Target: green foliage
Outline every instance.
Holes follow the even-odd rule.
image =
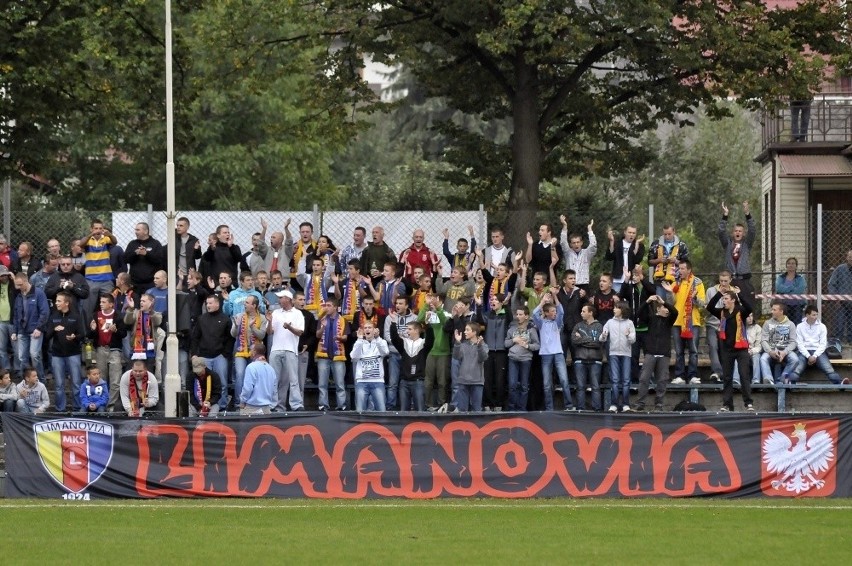
[[[331,157],[360,126],[348,114],[357,91],[348,91],[318,75],[316,59],[327,51],[328,40],[315,35],[307,8],[290,2],[272,3],[256,0],[220,2],[174,2],[173,7],[176,195],[178,207],[268,208],[303,207],[313,202],[331,206],[344,196],[334,186],[330,172]],[[14,126],[2,132],[5,172],[30,171],[45,177],[58,191],[51,199],[58,206],[100,208],[138,207],[149,202],[160,208],[165,206],[165,49],[163,4],[138,0],[107,5],[89,0],[70,2],[36,2],[18,0],[0,11],[7,38],[0,74],[7,95],[0,123]]]
[[[476,118],[474,123],[511,123],[512,137],[505,142],[494,142],[456,120],[442,130],[451,140],[445,156],[458,172],[455,183],[464,180],[492,195],[486,202],[504,202],[517,221],[509,228],[509,240],[517,243],[536,218],[542,181],[574,176],[617,175],[648,163],[649,153],[636,142],[644,132],[654,131],[660,123],[684,123],[698,105],[704,105],[708,115],[719,117],[730,113],[723,100],[732,93],[749,108],[818,83],[826,62],[806,52],[806,47],[843,59],[850,50],[841,42],[845,7],[833,0],[809,0],[790,10],[768,11],[761,0],[720,3],[714,0],[692,2],[600,0],[590,2],[525,0],[507,2],[500,0],[425,2],[412,0],[380,4],[363,0],[330,0],[325,14],[328,29],[343,30],[342,37],[352,53],[368,52],[379,62],[405,64],[430,96],[445,99],[449,107]],[[348,68],[332,67],[332,75],[344,81],[352,78]]]

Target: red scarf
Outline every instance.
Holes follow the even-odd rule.
[[[240,317],[235,354],[235,357],[249,358],[253,347],[257,340],[251,329],[252,326],[259,329],[261,326],[261,316],[255,315],[254,321],[247,323],[248,315],[244,313],[244,315]]]
[[[685,283],[688,288],[684,308],[684,323],[681,328],[681,338],[686,339],[692,339],[694,336],[693,315],[693,293],[695,289],[695,276],[691,272]],[[684,282],[678,282],[673,288],[674,292],[678,293],[681,285]]]
[[[142,385],[141,390],[138,389],[136,377],[132,374],[131,374],[129,382],[129,393],[131,408],[130,415],[136,417],[140,416],[140,409],[144,408],[147,399],[148,377],[148,372],[146,371],[142,380]],[[142,403],[137,404],[138,400]]]
[[[154,350],[152,337],[153,331],[149,313],[139,312],[137,318],[133,339],[133,351],[131,359],[135,360],[139,359],[143,360],[156,355]]]
[[[745,331],[745,323],[740,310],[734,313],[724,310],[720,319],[719,339],[723,341],[726,339],[726,335],[727,325],[729,318],[734,318],[733,315],[737,318],[734,321],[736,328],[734,348],[736,350],[749,349],[749,343]]]
[[[202,400],[201,376],[195,374],[194,387],[194,395],[200,406],[200,411],[201,416],[207,416],[210,408],[205,406],[205,403],[209,403],[212,389],[212,380],[210,372],[205,370],[206,386],[204,389],[204,396]]]

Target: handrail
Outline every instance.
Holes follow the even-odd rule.
[[[820,93],[809,101],[790,101],[787,105],[772,109],[766,109],[761,113],[762,135],[762,146],[764,150],[771,144],[800,143],[852,143],[852,92],[840,92],[838,93]]]

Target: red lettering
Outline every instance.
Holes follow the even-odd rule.
[[[517,498],[546,495],[595,496],[606,495],[639,496],[660,495],[677,496],[731,492],[741,488],[742,479],[732,451],[723,435],[710,424],[688,423],[665,435],[653,422],[628,421],[620,428],[597,429],[589,436],[571,427],[548,433],[529,418],[514,417],[490,421],[459,420],[408,421],[404,424],[363,422],[349,427],[337,439],[328,435],[338,427],[323,428],[324,423],[291,425],[288,420],[245,423],[206,422],[191,428],[173,424],[145,425],[138,433],[137,492],[142,496],[223,496],[258,497],[267,495],[333,498],[398,497],[420,499],[447,496],[483,496]],[[651,444],[642,449],[647,458],[638,466],[630,461],[638,440]],[[214,469],[220,473],[226,472],[226,483],[210,481],[205,470]],[[153,445],[161,452],[153,458]],[[635,481],[638,472],[646,481]]]

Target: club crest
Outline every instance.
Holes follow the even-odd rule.
[[[838,434],[836,421],[816,421],[780,423],[774,420],[768,427],[765,423],[761,442],[762,448],[761,466],[762,476],[761,488],[766,494],[785,496],[799,496],[808,495],[827,496],[835,491],[837,440]]]
[[[97,480],[105,471],[112,457],[114,442],[114,432],[113,425],[97,421],[71,418],[40,422],[33,425],[37,453],[44,468],[56,482],[71,493],[79,493]]]

